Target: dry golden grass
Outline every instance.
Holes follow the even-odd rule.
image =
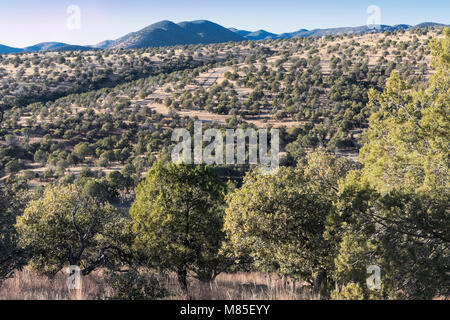
[[[273,275],[269,275],[253,272],[248,273],[222,274],[211,284],[202,283],[194,279],[190,279],[189,286],[189,299],[198,300],[315,300],[320,298],[312,293],[310,286],[293,282],[289,279],[285,280]],[[102,279],[103,271],[97,271],[87,276],[82,278],[82,290],[78,297],[73,294],[69,294],[66,284],[67,275],[61,272],[52,279],[45,276],[41,276],[30,270],[24,270],[19,272],[12,278],[5,281],[0,289],[0,300],[60,300],[81,299],[86,300],[105,299],[111,295],[111,287]],[[182,292],[174,275],[159,278],[160,282],[168,289],[171,295],[168,299],[178,300],[187,298]]]
[[[70,298],[66,283],[67,275],[61,272],[52,279],[39,275],[34,272],[28,270],[24,270],[16,273],[14,277],[5,281],[0,289],[0,300],[67,300]],[[82,297],[88,299],[95,299],[96,295],[99,290],[98,280],[101,278],[99,274],[93,274],[83,278]]]

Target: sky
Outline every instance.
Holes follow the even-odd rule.
[[[388,25],[401,24],[416,24],[429,21],[450,24],[450,0],[407,1],[403,0],[280,0],[273,1],[265,0],[72,0],[0,0],[0,44],[16,47],[23,47],[43,42],[54,41],[82,45],[95,44],[104,40],[116,39],[130,32],[136,31],[161,20],[170,20],[176,22],[206,19],[217,23],[223,26],[254,31],[262,29],[275,33],[292,32],[301,29],[308,29],[366,25],[369,18],[374,16],[374,11],[367,13],[368,6],[374,5],[379,7],[380,23]]]

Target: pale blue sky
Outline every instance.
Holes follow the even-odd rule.
[[[22,47],[46,41],[57,41],[80,45],[94,44],[107,39],[115,39],[127,33],[138,30],[159,20],[170,20],[176,22],[203,19],[211,20],[224,26],[250,30],[264,29],[273,33],[291,32],[303,28],[307,29],[365,25],[368,17],[366,10],[369,5],[378,5],[381,9],[381,23],[390,25],[403,23],[412,24],[428,21],[450,24],[450,0],[431,0],[427,1],[407,0],[339,0],[279,0],[275,1],[263,0],[104,0],[0,0],[0,44],[18,47]],[[81,29],[71,30],[67,27],[67,8],[71,5],[77,5],[81,10]]]

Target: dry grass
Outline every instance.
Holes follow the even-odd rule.
[[[319,297],[312,294],[311,288],[306,285],[296,284],[289,279],[285,281],[274,275],[268,275],[260,273],[238,273],[234,274],[220,274],[215,281],[209,284],[202,283],[194,279],[190,279],[189,288],[190,286],[189,299],[198,300],[293,300],[297,299],[304,300],[319,299]],[[0,300],[61,300],[80,299],[87,300],[106,299],[111,293],[111,289],[103,279],[103,271],[98,271],[82,278],[82,289],[79,297],[69,294],[66,284],[66,275],[61,272],[52,279],[45,276],[41,276],[30,270],[24,270],[16,273],[15,277],[5,281],[0,289]],[[159,278],[160,282],[168,289],[171,295],[168,299],[178,300],[187,298],[182,293],[174,275]]]
[[[0,289],[0,300],[67,300],[71,298],[68,291],[66,283],[67,276],[63,273],[59,273],[52,279],[48,277],[39,275],[34,272],[28,270],[24,270],[16,273],[14,278],[9,279],[5,281]],[[95,299],[96,295],[99,290],[98,281],[101,278],[99,273],[84,277],[83,282],[82,297],[88,299]]]

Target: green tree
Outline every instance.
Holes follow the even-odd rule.
[[[29,203],[22,216],[18,217],[16,226],[20,239],[21,247],[30,247],[33,251],[33,256],[30,262],[31,266],[40,272],[53,275],[62,269],[66,264],[79,266],[84,276],[101,266],[114,268],[117,263],[127,261],[130,255],[129,247],[133,239],[131,229],[131,225],[126,217],[122,216],[109,205],[99,203],[93,198],[84,194],[79,188],[73,185],[67,186],[50,186],[46,188],[42,197]]]
[[[343,218],[343,231],[338,255],[336,259],[336,281],[343,288],[352,283],[359,283],[364,293],[365,298],[409,298],[430,299],[438,295],[448,295],[450,280],[447,271],[449,267],[449,243],[450,227],[448,222],[448,202],[423,194],[409,193],[402,190],[395,190],[382,195],[364,181],[359,172],[352,172],[341,185],[339,205],[340,213]],[[366,268],[370,265],[380,266],[382,273],[381,290],[377,291],[368,290],[365,282],[367,277]]]
[[[449,159],[450,127],[449,118],[450,96],[448,88],[450,83],[450,29],[446,28],[444,40],[432,42],[433,66],[437,69],[425,90],[410,90],[395,72],[391,76],[383,93],[371,91],[369,105],[373,111],[365,138],[365,144],[361,151],[362,171],[351,172],[341,184],[338,204],[338,214],[330,219],[334,236],[342,239],[337,257],[335,274],[339,289],[333,295],[338,298],[342,292],[357,292],[348,289],[357,282],[364,298],[389,298],[430,299],[440,295],[449,296],[450,278],[448,271],[450,267],[450,229],[448,207],[449,199]],[[368,291],[364,283],[367,265],[379,265],[382,273],[382,285],[380,291]]]
[[[23,164],[22,160],[18,159],[14,159],[10,161],[5,165],[6,172],[11,173],[16,173],[22,169],[23,168]]]
[[[233,246],[240,256],[242,251],[248,253],[253,259],[253,263],[257,269],[267,272],[276,272],[283,275],[310,282],[316,291],[326,295],[329,290],[329,280],[333,266],[334,249],[333,242],[325,239],[324,235],[327,218],[334,210],[333,202],[337,195],[337,180],[344,175],[352,165],[344,159],[338,159],[326,154],[321,150],[317,153],[313,153],[304,161],[300,162],[296,168],[282,168],[273,176],[258,174],[254,172],[248,173],[241,188],[237,189],[227,197],[228,206],[226,210],[225,229]]]
[[[73,153],[82,161],[84,161],[85,157],[91,154],[91,150],[88,145],[87,143],[80,143],[76,145],[75,145]]]
[[[432,45],[433,51],[432,65],[436,68],[436,72],[431,78],[427,90],[414,90],[410,93],[406,92],[407,87],[398,74],[393,73],[387,83],[385,91],[381,93],[371,89],[369,107],[374,111],[369,120],[370,125],[365,138],[367,142],[361,150],[361,159],[366,169],[364,173],[368,180],[381,191],[388,191],[398,186],[413,192],[432,192],[436,194],[447,194],[450,180],[450,174],[448,170],[450,143],[450,93],[448,89],[450,84],[450,28],[446,28],[445,37],[441,42],[434,41]]]
[[[23,211],[28,199],[28,188],[25,181],[19,181],[14,178],[9,178],[4,185],[0,185],[0,287],[2,282],[2,281],[13,275],[15,270],[22,267],[26,262],[27,254],[27,250],[21,249],[18,243],[18,234],[14,226],[17,216]]]
[[[137,236],[136,241],[136,247],[146,255],[150,262],[150,266],[177,271],[179,283],[186,294],[188,289],[187,276],[191,270],[199,280],[207,281],[213,279],[220,272],[221,258],[218,253],[224,237],[222,230],[223,220],[225,186],[209,168],[200,166],[177,165],[170,163],[163,164],[157,161],[153,166],[142,183],[136,189],[136,200],[133,204],[130,213],[134,223],[133,228]]]
[[[122,189],[125,185],[125,179],[122,174],[118,171],[112,171],[112,172],[108,174],[107,178],[108,182],[110,185],[114,190],[118,190]]]

